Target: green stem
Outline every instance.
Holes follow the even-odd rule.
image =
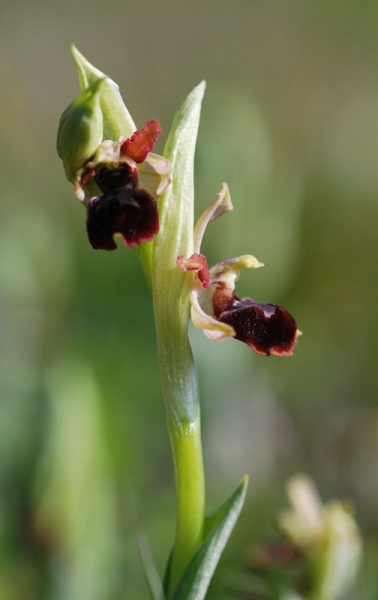
[[[149,286],[152,287],[152,242],[149,242],[138,245],[136,249],[136,253],[141,264],[146,279]]]
[[[167,420],[174,462],[177,498],[177,510],[176,533],[168,588],[172,592],[186,568],[194,553],[201,544],[204,520],[205,486],[200,425],[200,410],[196,370],[188,337],[188,293],[183,293],[176,302],[171,304],[169,295],[154,295],[155,312],[160,315],[156,321],[163,393],[167,411]],[[184,275],[176,268],[175,279],[180,278],[187,285]],[[169,280],[169,273],[167,272],[167,284]]]
[[[172,591],[185,570],[193,555],[200,545],[202,540],[203,534],[205,491],[200,429],[200,419],[199,414],[197,421],[183,425],[179,428],[175,427],[170,430],[175,466],[177,498],[177,509],[176,538],[172,562],[170,580],[170,591]]]

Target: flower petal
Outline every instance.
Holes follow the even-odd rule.
[[[99,145],[95,154],[92,160],[88,163],[87,167],[94,167],[100,163],[118,163],[120,160],[120,147],[125,138],[121,138],[117,141],[105,140]]]
[[[241,269],[246,268],[259,268],[265,266],[252,255],[247,254],[225,260],[215,264],[210,270],[211,279],[212,283],[224,283],[228,290],[233,291],[235,287],[235,283],[239,278]]]
[[[227,337],[235,337],[235,331],[233,327],[216,319],[203,310],[198,300],[198,290],[195,289],[191,292],[190,297],[192,306],[191,309],[191,316],[193,324],[196,328],[201,329],[207,337],[214,341],[220,341]]]
[[[194,229],[194,252],[199,253],[202,240],[204,234],[207,226],[211,221],[234,209],[232,205],[228,187],[226,183],[222,183],[220,190],[215,201],[210,206],[201,216],[198,220]]]
[[[297,337],[297,327],[294,319],[286,309],[272,304],[262,304],[254,302],[252,299],[248,298],[240,300],[235,296],[232,308],[224,311],[216,316],[219,320],[233,327],[236,333],[235,338],[244,342],[252,348],[256,353],[267,356],[273,354],[279,356],[289,356],[293,354],[293,349],[296,343]]]
[[[87,230],[90,243],[94,249],[115,250],[117,246],[113,238],[117,234],[121,236],[125,246],[136,246],[143,242],[151,241],[159,230],[158,213],[156,203],[152,196],[144,190],[130,190],[123,188],[108,193],[98,198],[93,198],[89,203],[87,217]]]
[[[168,187],[171,182],[172,165],[171,161],[161,156],[150,152],[145,161],[138,165],[138,169],[140,177],[140,187],[146,190],[155,197],[161,195]]]
[[[159,121],[155,120],[149,120],[143,128],[135,131],[131,137],[125,140],[121,146],[121,154],[125,155],[134,160],[135,162],[140,163],[144,162],[147,156],[152,150],[157,138],[162,132]]]
[[[192,255],[186,260],[183,256],[179,256],[176,261],[178,265],[184,271],[196,271],[197,276],[201,283],[204,288],[208,288],[211,282],[210,273],[208,266],[207,261],[204,255],[198,253]]]

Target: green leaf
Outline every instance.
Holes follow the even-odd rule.
[[[193,557],[187,569],[169,600],[203,600],[205,596],[212,577],[221,555],[234,527],[243,505],[245,498],[248,481],[248,477],[246,474],[234,493],[218,511],[212,516],[205,520],[205,538],[202,545]]]
[[[193,251],[194,179],[194,157],[201,110],[201,105],[205,89],[205,82],[201,82],[187,97],[177,112],[164,149],[164,156],[172,162],[172,184],[159,201],[161,231],[159,238],[155,240],[154,247],[163,246],[176,265],[176,259],[179,254],[190,255]],[[170,244],[165,243],[169,239]]]
[[[162,583],[155,564],[151,554],[150,548],[146,538],[142,534],[138,538],[138,546],[144,572],[147,582],[152,600],[166,600]]]
[[[112,80],[94,66],[72,45],[71,50],[78,71],[80,86],[82,90],[93,84],[100,79],[106,79],[101,87],[100,100],[100,104],[103,115],[104,125],[104,139],[110,139],[116,142],[121,136],[130,137],[137,128],[129,112],[126,107],[120,94],[118,85]]]

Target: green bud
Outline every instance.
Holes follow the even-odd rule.
[[[100,105],[100,89],[104,79],[100,79],[83,90],[62,114],[59,125],[57,139],[57,151],[60,158],[62,159],[67,178],[70,182],[75,182],[77,171],[93,156],[103,137],[103,117]]]

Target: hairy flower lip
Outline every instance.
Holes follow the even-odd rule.
[[[219,320],[232,326],[236,332],[235,339],[242,341],[252,348],[257,353],[266,356],[274,355],[279,356],[291,356],[297,341],[297,327],[295,321],[289,312],[284,308],[274,304],[258,303],[249,298],[239,299],[236,295],[233,302],[232,308],[221,312],[218,316]]]
[[[156,201],[146,190],[121,188],[110,192],[100,197],[91,199],[87,207],[87,230],[89,241],[94,249],[115,250],[117,246],[114,240],[114,235],[119,235],[126,247],[135,247],[141,243],[151,241],[160,229]]]

